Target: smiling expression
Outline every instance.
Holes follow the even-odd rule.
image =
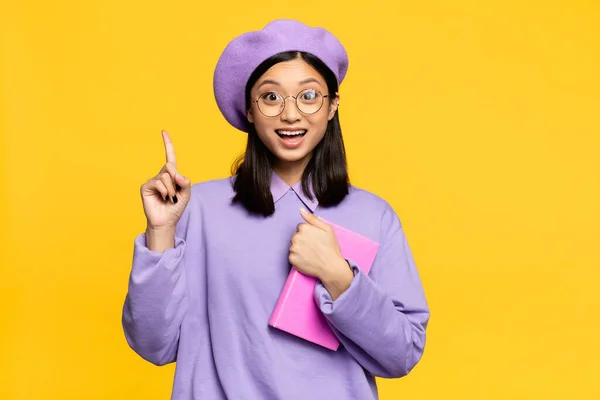
[[[278,63],[270,68],[260,77],[251,89],[251,100],[261,100],[261,109],[256,101],[252,102],[248,114],[248,121],[253,123],[260,139],[277,159],[278,163],[293,163],[300,162],[307,163],[314,149],[324,136],[327,128],[328,121],[334,117],[339,101],[339,94],[329,93],[325,80],[313,67],[300,58]],[[272,117],[264,115],[261,110],[266,111],[269,115],[278,113],[280,109],[277,105],[283,97],[286,106],[279,115]],[[298,102],[304,110],[312,111],[319,110],[311,114],[306,114],[297,109],[294,97],[300,94]],[[321,101],[319,93],[325,96],[322,105],[318,110],[318,105]]]

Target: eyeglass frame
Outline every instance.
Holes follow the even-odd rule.
[[[281,110],[278,114],[271,116],[272,115],[267,115],[263,112],[258,104],[258,102],[263,95],[271,92],[275,93],[279,96],[279,93],[272,91],[266,91],[260,94],[256,100],[251,100],[251,103],[257,103],[257,107],[264,116],[268,118],[273,118],[277,117],[282,114],[285,109],[287,104],[286,100],[291,96],[294,100],[295,106],[299,112],[305,115],[314,115],[320,111],[325,101],[324,99],[330,96],[330,93],[324,94],[317,89],[304,89],[297,92],[296,96],[290,95],[283,97],[282,102],[283,100],[283,106]],[[306,113],[301,110],[298,105],[298,98],[301,93],[308,90],[312,90],[321,94],[323,100],[319,108],[315,111],[311,113]]]

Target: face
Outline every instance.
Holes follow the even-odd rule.
[[[310,158],[315,147],[322,139],[325,133],[328,121],[334,117],[339,101],[339,95],[335,93],[329,93],[325,80],[314,68],[301,59],[297,58],[289,61],[278,63],[265,72],[257,81],[251,89],[251,99],[259,102],[252,102],[248,115],[248,120],[255,125],[256,130],[260,139],[275,156],[279,164],[294,163],[301,163],[306,164]],[[311,114],[304,113],[297,108],[295,98],[300,93],[297,104],[305,111],[311,112],[317,109],[322,99],[322,106],[315,112]],[[269,115],[277,114],[281,109],[282,98],[285,106],[280,114],[276,116],[265,116],[263,112]],[[319,91],[323,95],[328,97],[322,98]]]

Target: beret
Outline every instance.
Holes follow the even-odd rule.
[[[255,69],[264,61],[272,56],[281,52],[292,51],[300,51],[309,53],[318,58],[334,73],[339,85],[344,80],[348,67],[348,56],[341,42],[333,35],[325,29],[318,27],[310,27],[298,21],[286,19],[280,19],[268,23],[262,30],[247,32],[238,36],[229,42],[219,58],[215,68],[213,81],[214,95],[219,109],[227,121],[236,128],[245,132],[249,132],[250,124],[247,120],[247,113],[245,99],[245,90],[248,80]]]

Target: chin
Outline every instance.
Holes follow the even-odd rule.
[[[302,160],[309,156],[310,152],[305,151],[301,149],[290,150],[286,149],[278,149],[273,153],[278,160],[284,162],[297,162]]]

